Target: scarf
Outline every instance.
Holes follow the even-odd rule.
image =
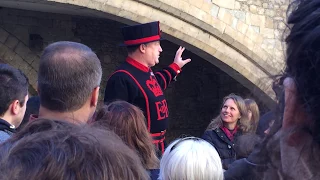
[[[235,127],[234,130],[230,130],[227,128],[223,126],[223,127],[220,128],[223,130],[223,131],[232,142],[234,138],[234,136],[236,133],[238,129],[238,126]]]

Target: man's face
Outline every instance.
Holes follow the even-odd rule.
[[[151,42],[144,45],[146,49],[145,52],[145,60],[148,67],[152,67],[159,63],[159,61],[160,53],[162,52],[162,48],[160,44],[160,41],[154,41],[156,42]]]
[[[21,106],[17,115],[16,116],[14,124],[16,127],[16,128],[19,127],[24,117],[26,110],[26,105],[29,98],[27,94],[25,97],[25,100],[23,106]]]

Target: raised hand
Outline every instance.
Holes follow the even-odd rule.
[[[190,58],[183,60],[181,56],[185,49],[185,47],[181,47],[181,45],[177,51],[176,50],[175,60],[174,58],[174,63],[175,63],[181,68],[185,65],[191,61],[191,60]]]

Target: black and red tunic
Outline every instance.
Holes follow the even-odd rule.
[[[146,118],[147,122],[147,127],[150,133],[155,135],[164,133],[168,126],[168,119],[169,113],[166,99],[163,92],[167,87],[171,81],[175,79],[176,75],[181,72],[180,67],[174,63],[160,71],[153,73],[151,69],[143,65],[137,61],[129,57],[128,57],[124,63],[111,75],[107,83],[105,94],[104,102],[106,103],[110,102],[114,100],[123,100],[137,106],[142,109]]]

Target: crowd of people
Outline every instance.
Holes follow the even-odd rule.
[[[28,89],[29,85],[28,78],[19,70],[7,64],[0,64],[0,180],[37,179],[99,179],[108,180],[123,179],[196,180],[307,179],[319,179],[320,143],[320,118],[317,114],[320,104],[320,31],[319,27],[320,17],[320,0],[296,0],[289,5],[288,30],[285,34],[286,50],[286,65],[284,73],[274,78],[273,89],[275,90],[277,105],[269,112],[260,116],[259,108],[254,99],[247,99],[235,94],[226,95],[222,100],[219,114],[212,119],[201,137],[188,136],[179,138],[168,144],[165,138],[169,117],[168,106],[163,92],[176,78],[192,59],[182,59],[183,47],[178,49],[172,64],[160,71],[154,72],[150,69],[159,62],[159,56],[162,51],[160,24],[156,22],[124,27],[122,32],[128,52],[128,56],[125,62],[109,77],[105,92],[104,105],[98,109],[98,102],[102,70],[100,61],[95,53],[84,44],[73,42],[61,41],[50,44],[44,50],[40,58],[37,86],[38,96],[29,97]]]

